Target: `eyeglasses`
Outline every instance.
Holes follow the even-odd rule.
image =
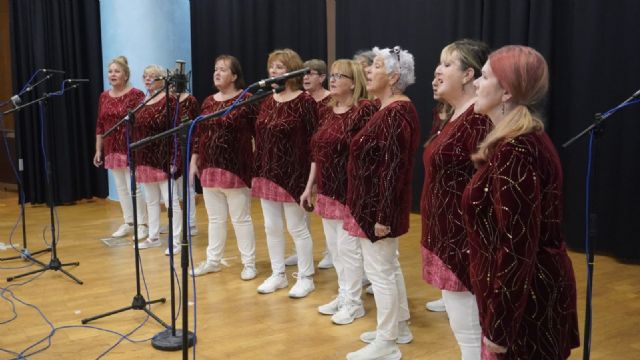
[[[331,80],[339,80],[343,78],[351,79],[353,78],[344,74],[338,73],[332,73],[329,78]]]

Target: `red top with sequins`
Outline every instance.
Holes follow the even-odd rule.
[[[127,115],[127,111],[134,108],[142,102],[144,98],[144,93],[140,90],[132,87],[128,92],[118,97],[111,97],[108,90],[100,94],[98,106],[98,115],[96,125],[96,135],[100,135],[113,127],[116,123]],[[103,139],[103,151],[105,156],[114,153],[122,154],[126,156],[127,152],[126,133],[126,123],[123,123],[107,137]]]
[[[386,237],[396,238],[407,232],[409,227],[409,214],[411,206],[411,187],[415,152],[419,145],[419,123],[417,111],[411,101],[396,101],[375,113],[361,131],[352,139],[348,163],[348,179],[347,204],[354,219],[370,240],[374,242],[381,239],[374,234],[374,223],[389,226],[391,231]]]
[[[255,131],[255,119],[257,111],[257,106],[253,104],[236,108],[225,116],[206,120],[197,125],[196,134],[193,145],[193,153],[199,155],[200,170],[203,171],[210,168],[222,169],[239,177],[244,183],[246,187],[251,187],[253,160],[253,146],[252,141]],[[206,98],[202,106],[202,115],[211,114],[231,106],[238,96],[222,101],[217,101],[212,94]]]
[[[498,354],[498,359],[566,359],[571,349],[579,346],[578,324],[576,310],[576,285],[572,265],[566,251],[562,228],[563,200],[562,192],[563,176],[559,157],[551,141],[544,132],[526,134],[498,145],[486,164],[477,171],[466,188],[462,200],[462,207],[470,245],[470,279],[478,304],[482,332],[489,340],[508,349],[507,354]]]
[[[460,206],[463,191],[475,171],[471,156],[493,126],[488,117],[475,113],[473,104],[456,118],[448,122],[443,128],[435,127],[435,133],[425,148],[423,154],[423,162],[425,173],[421,199],[422,231],[422,246],[439,258],[442,262],[462,283],[466,289],[471,289],[468,271],[469,264],[467,239]],[[437,277],[426,280],[438,287],[442,285]],[[452,291],[461,291],[456,288],[441,288]]]
[[[308,94],[303,92],[294,99],[284,102],[278,102],[271,96],[262,102],[256,124],[256,135],[255,170],[254,177],[264,178],[278,185],[291,195],[297,203],[305,188],[309,175],[311,162],[310,149],[310,141],[317,125],[317,106],[315,100]],[[262,197],[262,194],[254,189],[254,196]]]

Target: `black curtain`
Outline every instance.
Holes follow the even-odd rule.
[[[65,75],[57,75],[39,86],[24,99],[23,103],[60,89],[62,80],[68,78],[89,78],[91,82],[69,91],[60,97],[51,97],[46,102],[45,122],[49,133],[43,137],[48,144],[47,159],[51,161],[54,187],[53,191],[55,203],[68,203],[95,196],[105,197],[108,193],[108,188],[105,171],[96,169],[91,163],[95,150],[95,126],[98,97],[103,88],[100,32],[99,1],[49,0],[10,0],[10,26],[12,53],[13,89],[17,93],[37,69],[47,68],[66,71]],[[24,188],[27,201],[33,203],[46,203],[46,177],[42,154],[41,129],[38,105],[20,111],[16,116],[17,141],[21,142],[24,161]]]
[[[536,48],[545,56],[550,66],[551,87],[545,108],[546,127],[561,155],[565,177],[565,227],[568,243],[574,249],[584,249],[584,228],[586,153],[586,139],[567,149],[561,148],[561,144],[590,124],[594,114],[613,107],[634,93],[640,85],[640,48],[637,44],[637,20],[640,16],[640,3],[630,0],[615,2],[600,0],[518,0],[488,0],[478,1],[456,0],[395,1],[377,0],[336,0],[337,56],[349,58],[357,50],[374,46],[389,47],[399,44],[414,54],[416,62],[416,83],[406,91],[416,104],[421,118],[423,140],[431,124],[431,110],[434,105],[430,83],[442,47],[455,40],[466,37],[485,41],[494,49],[507,44],[523,44]],[[599,211],[599,237],[595,245],[598,252],[611,254],[620,259],[640,261],[640,232],[634,223],[640,216],[640,189],[637,185],[640,172],[636,154],[640,152],[640,144],[636,136],[640,131],[640,105],[620,112],[610,119],[600,144],[594,195]],[[424,173],[421,165],[421,154],[416,154],[417,167],[413,187],[414,209],[417,211]]]
[[[280,48],[290,48],[296,51],[304,60],[312,58],[327,59],[326,22],[326,8],[325,0],[207,0],[191,0],[191,27],[193,70],[193,93],[201,101],[213,92],[212,77],[215,57],[222,54],[229,54],[237,57],[241,63],[246,81],[251,83],[267,77],[267,57],[272,50]]]

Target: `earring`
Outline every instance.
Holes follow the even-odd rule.
[[[505,102],[501,103],[501,114],[504,115],[505,113],[505,103],[503,103]]]

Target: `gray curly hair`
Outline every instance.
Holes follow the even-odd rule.
[[[376,56],[379,56],[383,58],[387,74],[396,73],[399,75],[399,80],[393,85],[396,89],[402,92],[410,85],[415,82],[414,65],[414,56],[406,50],[401,49],[398,45],[393,48],[385,48],[381,49],[375,46],[372,50]]]

